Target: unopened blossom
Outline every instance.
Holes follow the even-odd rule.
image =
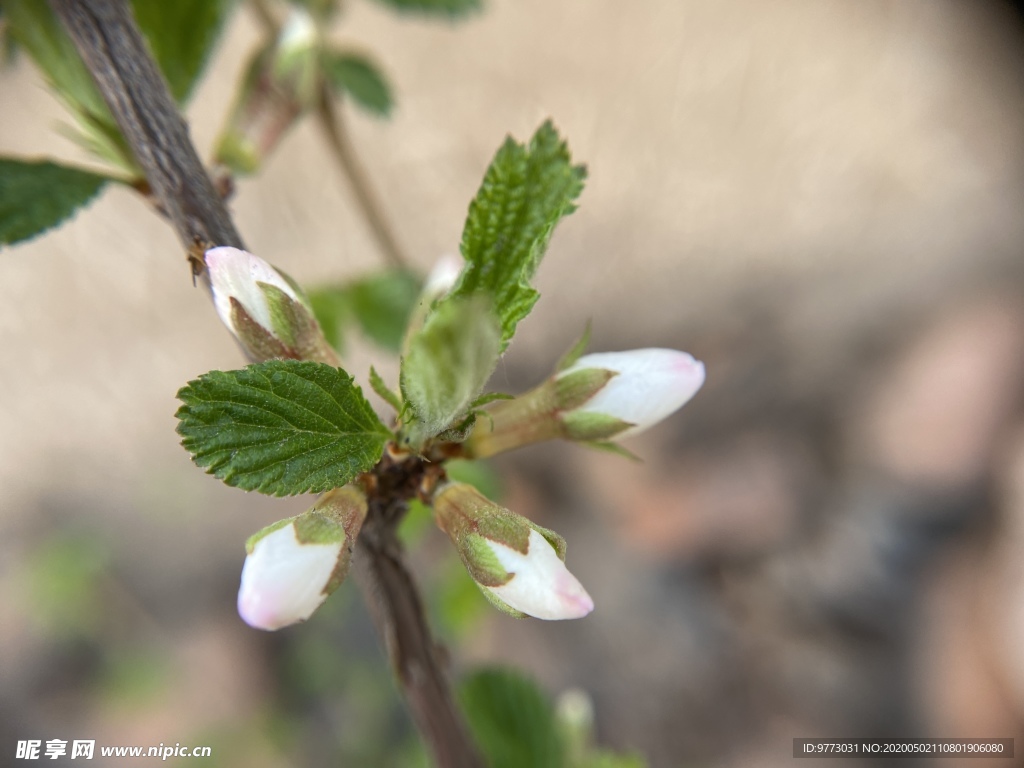
[[[290,279],[264,260],[246,251],[231,247],[217,247],[206,251],[205,261],[210,277],[215,307],[222,321],[241,343],[251,357],[258,361],[276,358],[306,359],[334,363],[334,357],[305,298]]]
[[[435,516],[439,525],[450,537],[470,574],[491,601],[507,612],[548,620],[573,619],[585,616],[593,610],[593,601],[580,583],[564,565],[565,543],[559,536],[492,502],[470,485],[452,482],[440,490],[434,501]]]
[[[589,369],[610,371],[615,374],[588,399],[571,412],[578,414],[599,414],[612,417],[630,426],[615,435],[617,439],[638,434],[659,422],[677,410],[694,396],[706,379],[704,365],[685,352],[668,349],[649,348],[618,352],[586,354],[556,376],[561,380],[576,372]]]
[[[356,490],[345,488],[329,492],[310,510],[296,517],[280,521],[255,534],[246,544],[247,555],[242,571],[237,603],[240,617],[253,628],[275,630],[308,619],[341,583],[349,568],[352,544],[366,514],[366,499]]]

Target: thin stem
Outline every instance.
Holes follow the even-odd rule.
[[[210,285],[201,260],[205,249],[216,244],[245,247],[189,138],[187,124],[183,120],[124,0],[51,0],[52,7],[73,41],[144,172],[152,194],[196,264],[195,271]],[[416,725],[442,768],[478,768],[483,764],[454,703],[435,642],[430,635],[416,587],[405,563],[393,529],[400,518],[386,503],[373,504],[359,539],[359,550],[364,553],[361,584],[379,632],[386,644]],[[370,473],[384,480],[394,465],[383,461]]]
[[[360,164],[340,114],[335,105],[334,98],[327,85],[322,83],[318,96],[317,112],[318,122],[325,135],[332,156],[349,182],[358,204],[387,261],[395,268],[407,268],[408,262],[399,245],[373,192],[369,177]]]

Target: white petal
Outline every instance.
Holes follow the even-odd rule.
[[[593,601],[579,582],[568,570],[548,541],[536,531],[531,529],[527,554],[523,555],[510,547],[486,539],[504,569],[513,576],[510,581],[500,587],[486,587],[497,597],[512,608],[540,619],[553,620],[580,618],[590,613],[594,606]]]
[[[248,252],[233,247],[217,247],[206,252],[205,259],[210,274],[216,309],[224,324],[235,333],[231,320],[231,298],[236,299],[256,323],[271,331],[270,309],[265,296],[257,282],[274,285],[297,301],[297,296],[294,290],[282,276],[267,262]]]
[[[288,525],[265,536],[257,542],[243,565],[238,601],[238,613],[249,625],[259,629],[274,630],[307,619],[323,602],[327,596],[324,592],[338,561],[343,544],[299,544],[293,525]]]
[[[701,387],[705,378],[704,365],[687,353],[666,349],[649,348],[622,352],[598,353],[583,355],[575,364],[558,375],[563,376],[574,371],[587,368],[602,368],[619,373],[608,384],[577,410],[606,414],[635,425],[616,436],[616,439],[634,435],[652,426],[684,405]]]
[[[464,259],[459,256],[454,256],[449,254],[442,257],[435,263],[424,284],[423,295],[432,300],[445,294],[455,285],[465,264]]]

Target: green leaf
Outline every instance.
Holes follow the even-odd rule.
[[[458,698],[472,733],[491,768],[564,768],[564,746],[557,728],[553,708],[545,694],[530,680],[518,672],[507,669],[492,668],[473,673],[460,685]]]
[[[372,365],[369,374],[369,380],[373,391],[392,407],[397,412],[401,412],[403,407],[401,399],[386,383]]]
[[[136,21],[149,44],[151,51],[170,87],[172,95],[179,104],[187,102],[218,38],[231,6],[230,0],[132,0],[132,7]]]
[[[381,4],[399,12],[448,17],[450,19],[455,19],[478,10],[483,6],[481,0],[376,0]]]
[[[324,53],[323,66],[324,73],[328,80],[337,90],[350,96],[354,102],[372,114],[387,118],[393,107],[393,98],[387,81],[375,63],[368,58],[361,55],[336,51],[328,51]]]
[[[462,238],[461,249],[467,265],[450,297],[461,297],[484,291],[491,296],[502,326],[502,352],[514,335],[517,323],[528,315],[540,295],[529,284],[544,253],[554,228],[561,218],[575,210],[574,202],[581,192],[586,174],[585,166],[572,164],[568,149],[549,120],[538,129],[527,146],[517,143],[510,136],[496,154],[470,207]]]
[[[480,392],[496,366],[499,355],[500,330],[487,296],[480,296],[442,302],[430,315],[421,330],[411,338],[408,351],[401,364],[400,385],[404,399],[411,407],[420,425],[413,442],[438,434],[462,416]]]
[[[31,162],[9,159],[0,159],[0,244],[13,244],[33,237],[62,222],[97,195],[108,180],[102,176],[49,162]]]
[[[421,286],[420,279],[413,273],[402,270],[391,270],[362,278],[351,285],[352,306],[355,317],[365,334],[373,341],[385,349],[396,353],[400,348],[408,321],[419,294]]]
[[[420,279],[412,273],[402,270],[391,270],[368,276],[349,284],[321,286],[309,292],[308,296],[315,315],[329,343],[340,351],[343,346],[344,333],[352,320],[358,322],[365,335],[384,349],[395,352],[399,350],[408,320],[419,295]]]
[[[276,360],[229,372],[211,371],[180,390],[177,396],[183,403],[176,413],[182,444],[191,454],[195,463],[231,486],[279,496],[324,491],[343,486],[377,463],[391,434],[380,421],[358,387],[344,370],[313,362]]]

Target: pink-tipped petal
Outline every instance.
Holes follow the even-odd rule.
[[[564,376],[569,373],[588,368],[599,368],[613,371],[617,374],[598,392],[578,409],[581,411],[606,414],[635,425],[616,435],[616,439],[637,434],[659,422],[677,410],[694,396],[705,381],[704,365],[687,353],[668,349],[649,348],[630,351],[586,354],[559,375]]]
[[[560,620],[580,618],[590,613],[594,607],[593,601],[578,580],[569,572],[549,542],[535,530],[530,531],[528,549],[525,555],[505,545],[491,541],[487,542],[503,567],[512,577],[506,584],[496,587],[487,587],[494,595],[511,608],[536,618],[547,620]]]
[[[237,604],[239,614],[251,627],[267,630],[275,630],[307,619],[326,599],[325,589],[330,581],[342,550],[342,543],[328,544],[302,544],[298,541],[294,525],[287,525],[268,534],[256,542],[243,567]]]
[[[270,309],[266,297],[257,283],[265,283],[277,287],[294,300],[298,300],[296,292],[277,270],[264,260],[246,251],[231,247],[218,247],[206,251],[205,260],[210,275],[216,309],[223,323],[237,335],[232,322],[231,299],[237,300],[253,320],[268,331],[272,327]]]

